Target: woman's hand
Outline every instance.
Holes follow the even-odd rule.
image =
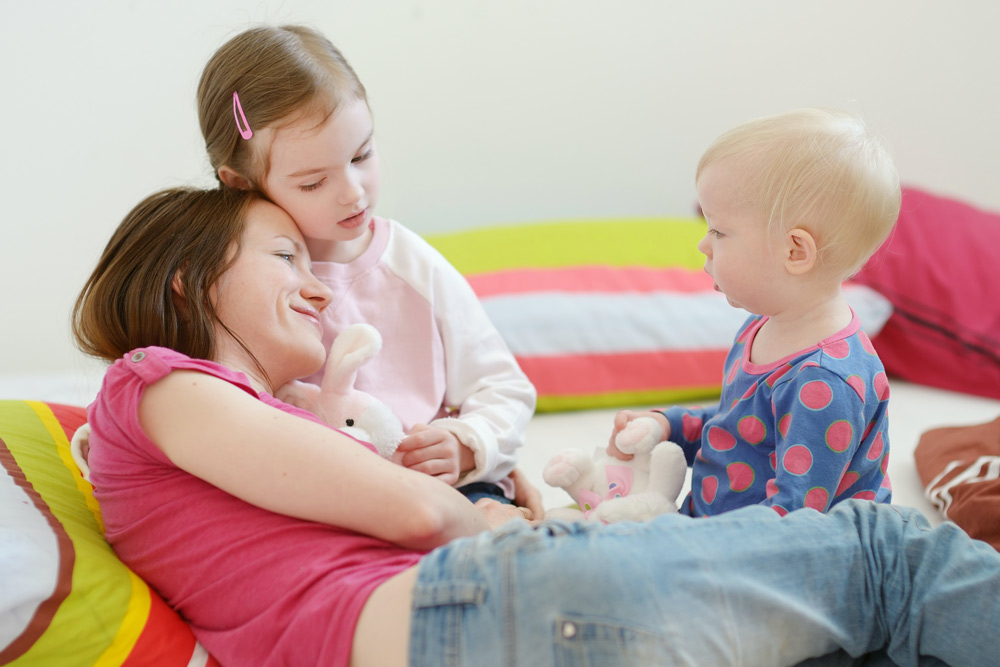
[[[536,486],[531,483],[519,469],[514,469],[509,476],[513,480],[515,493],[514,498],[514,504],[520,508],[527,510],[529,514],[525,515],[525,519],[536,521],[543,519],[545,514],[541,493]]]
[[[500,502],[490,498],[482,498],[475,502],[475,507],[483,516],[491,529],[495,529],[504,524],[512,520],[521,520],[530,521],[534,518],[530,509]]]
[[[655,411],[643,411],[621,410],[614,416],[613,428],[606,451],[609,456],[622,460],[631,460],[634,455],[625,453],[618,449],[615,442],[618,435],[630,422],[640,417],[650,417],[655,419],[660,425],[663,430],[662,442],[670,439],[671,429],[669,422],[661,412]]]

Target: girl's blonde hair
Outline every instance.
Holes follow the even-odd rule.
[[[234,93],[238,94],[241,108],[247,123],[254,132],[272,125],[314,116],[322,121],[334,113],[342,102],[358,99],[368,103],[365,88],[341,52],[319,32],[303,26],[258,26],[242,32],[219,48],[206,65],[198,87],[197,99],[200,125],[211,164],[217,176],[219,167],[226,165],[248,180],[253,189],[258,189],[268,171],[268,146],[261,146],[259,141],[243,139],[234,116]]]
[[[767,224],[769,233],[784,232],[796,227],[805,229],[816,239],[821,265],[846,279],[857,272],[888,236],[898,216],[901,196],[899,178],[892,159],[884,143],[870,131],[862,119],[845,111],[809,107],[753,120],[727,131],[714,141],[704,153],[697,167],[696,181],[708,166],[724,161],[740,171],[742,179],[740,195]]]

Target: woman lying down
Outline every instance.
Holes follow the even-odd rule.
[[[667,665],[786,665],[824,656],[831,662],[875,653],[907,666],[931,655],[948,664],[983,665],[995,661],[997,620],[1000,616],[1000,554],[948,524],[931,531],[919,514],[867,501],[846,501],[826,515],[803,509],[782,518],[768,508],[752,507],[707,520],[667,514],[649,522],[608,525],[532,520],[532,510],[486,500],[473,504],[446,483],[394,464],[361,442],[274,398],[277,387],[318,370],[325,357],[317,315],[335,296],[312,276],[303,237],[283,210],[246,192],[176,189],[154,194],[131,211],[111,239],[75,306],[74,329],[81,348],[112,363],[89,413],[91,475],[110,542],[121,559],[148,582],[188,621],[205,647],[225,665]]]

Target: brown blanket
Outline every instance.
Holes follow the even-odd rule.
[[[1000,417],[991,422],[972,426],[940,428],[928,431],[921,436],[915,451],[915,463],[928,499],[949,519],[965,530],[970,536],[988,543],[1000,551]]]

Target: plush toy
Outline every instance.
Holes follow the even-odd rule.
[[[332,344],[326,363],[326,368],[316,401],[314,413],[326,423],[359,439],[373,444],[383,457],[391,459],[405,434],[401,422],[388,406],[373,396],[355,387],[358,369],[377,354],[381,348],[382,340],[378,330],[368,324],[354,324],[341,331]]]
[[[545,516],[575,520],[583,518],[609,523],[626,520],[645,520],[664,513],[677,511],[676,501],[686,478],[687,463],[680,447],[673,442],[661,442],[662,430],[658,422],[650,417],[639,417],[630,422],[616,437],[615,444],[622,452],[635,455],[627,462],[609,456],[601,449],[591,458],[579,449],[567,449],[558,453],[548,461],[543,471],[543,480],[551,486],[564,489],[577,503],[579,508],[555,508],[547,511]]]

